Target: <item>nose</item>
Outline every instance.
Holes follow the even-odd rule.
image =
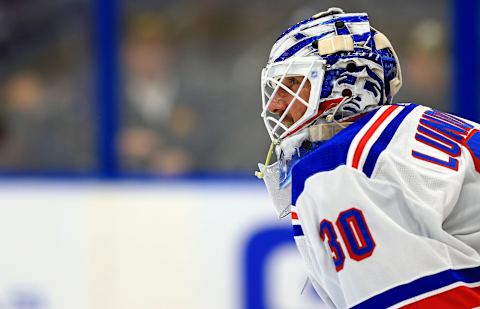
[[[285,111],[288,105],[286,101],[285,95],[281,88],[280,88],[272,99],[268,107],[268,111],[275,114],[280,115]]]

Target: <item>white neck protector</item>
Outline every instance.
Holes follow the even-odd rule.
[[[283,188],[280,187],[280,162],[278,161],[270,165],[266,166],[260,163],[258,165],[260,169],[264,171],[263,179],[273,204],[278,217],[282,218],[286,216],[290,213],[291,197],[291,183]]]
[[[344,128],[351,124],[351,122],[345,122],[341,123],[332,123],[315,125],[308,128],[308,130],[304,130],[288,139],[283,140],[281,144],[277,146],[276,150],[278,159],[280,157],[280,153],[283,153],[283,159],[290,159],[294,153],[298,150],[304,140],[309,140],[312,142],[328,140]],[[290,213],[291,201],[291,183],[281,186],[280,183],[280,174],[281,162],[278,160],[274,163],[266,166],[260,163],[258,164],[260,171],[263,171],[263,179],[273,204],[278,217],[283,218]]]

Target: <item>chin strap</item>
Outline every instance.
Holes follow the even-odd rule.
[[[262,171],[255,171],[255,176],[260,179],[262,179],[264,178],[266,169],[270,162],[271,158],[272,155],[276,145],[277,145],[281,142],[279,140],[275,139],[273,139],[271,144],[269,150],[267,154],[266,160],[264,165]]]
[[[321,141],[325,141],[330,139],[339,132],[350,125],[353,122],[340,122],[335,119],[335,115],[337,115],[338,111],[353,95],[350,96],[342,97],[342,99],[336,106],[330,110],[334,110],[330,112],[325,116],[325,122],[319,124],[313,125],[308,128],[309,132],[309,138],[311,142]]]
[[[326,141],[330,139],[342,130],[354,122],[333,122],[331,123],[324,123],[312,126],[308,128],[309,130],[310,141],[313,142],[322,141]]]

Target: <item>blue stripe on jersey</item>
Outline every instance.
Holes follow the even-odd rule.
[[[369,177],[371,177],[377,161],[381,153],[385,150],[395,134],[398,128],[403,121],[418,105],[410,104],[405,107],[387,126],[373,145],[367,157],[363,167],[363,172]]]
[[[302,228],[301,225],[292,225],[293,229],[293,232],[295,237],[298,236],[304,236],[304,233]]]
[[[478,159],[480,159],[480,132],[475,132],[471,137],[466,143],[467,147],[468,146],[471,151],[473,156],[474,156]]]
[[[359,309],[362,308],[386,308],[412,298],[447,286],[451,284],[459,282],[470,283],[475,283],[480,281],[480,267],[475,267],[466,269],[454,270],[450,269],[431,275],[420,278],[406,284],[400,285],[375,296],[351,308]]]
[[[352,141],[357,134],[375,114],[380,109],[377,109],[368,113],[345,129],[340,132],[333,138],[327,141],[318,148],[307,155],[294,166],[292,170],[292,204],[295,205],[298,198],[303,191],[305,181],[311,176],[317,173],[332,170],[341,165],[345,165],[350,145]]]

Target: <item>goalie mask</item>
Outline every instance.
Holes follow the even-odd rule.
[[[341,9],[332,8],[325,12],[320,13],[289,28],[279,37],[273,46],[266,66],[263,70],[261,76],[263,107],[262,116],[272,141],[280,141],[311,125],[320,121],[335,111],[334,117],[338,120],[358,114],[378,105],[389,104],[401,86],[401,74],[397,57],[388,39],[378,31],[371,27],[366,13],[345,14]],[[283,107],[278,106],[282,93],[284,94]],[[292,89],[292,82],[298,86]]]
[[[391,103],[393,97],[401,87],[402,82],[400,66],[394,50],[388,39],[377,30],[371,27],[366,13],[344,13],[341,9],[333,8],[315,15],[288,28],[274,43],[266,66],[261,73],[262,105],[263,109],[261,114],[272,142],[271,148],[262,172],[256,175],[261,178],[266,175],[278,179],[274,188],[269,188],[270,194],[289,184],[289,175],[295,161],[305,154],[301,147],[302,141],[309,140],[314,143],[319,140],[312,139],[311,133],[315,126],[324,123],[339,123],[347,121],[378,106]],[[270,157],[275,147],[279,162],[275,166],[278,176],[268,172]],[[276,210],[285,209],[285,204],[281,203]]]

